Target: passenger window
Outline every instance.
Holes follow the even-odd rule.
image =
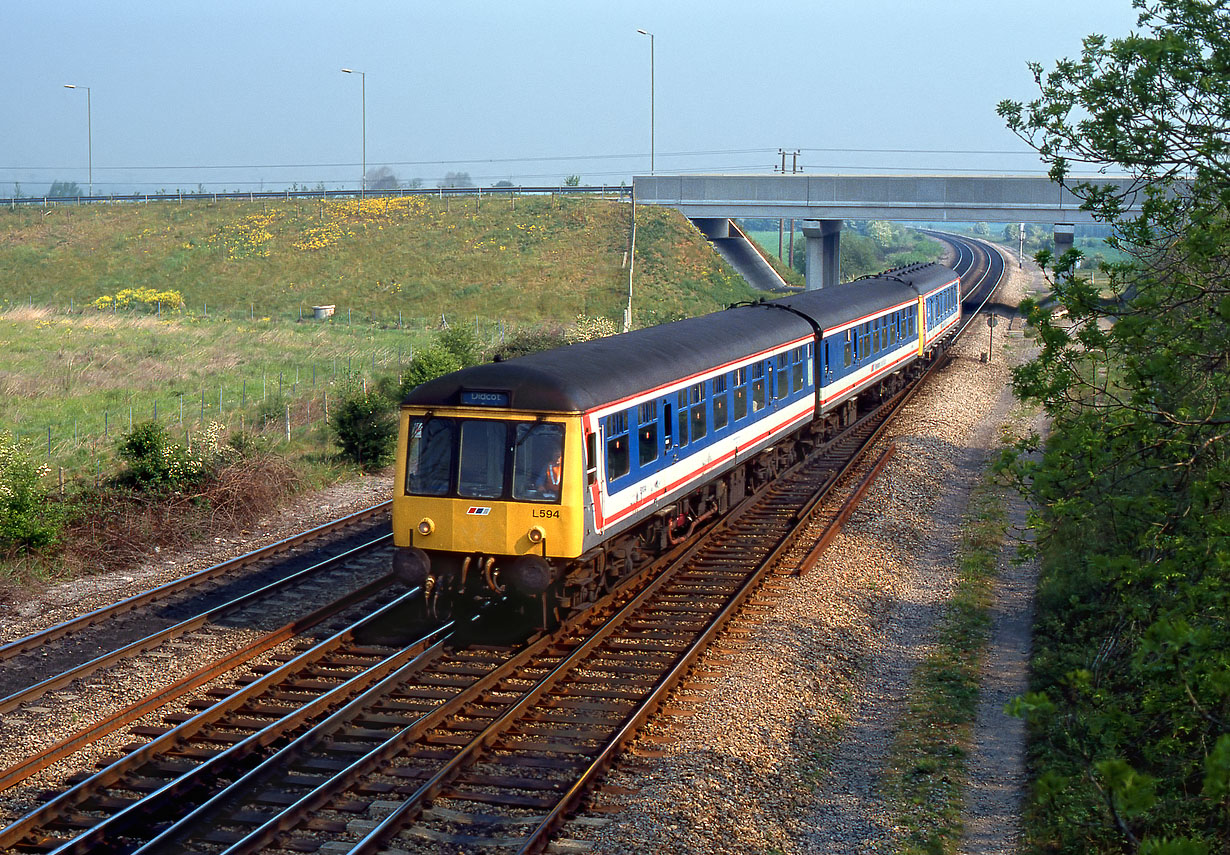
[[[659,453],[658,438],[657,401],[642,403],[638,409],[638,420],[639,424],[638,437],[638,465],[643,467],[657,459]]]
[[[681,446],[688,444],[688,400],[686,390],[680,390],[677,396],[677,416],[678,438],[678,445]]]
[[[723,375],[712,379],[712,393],[714,424],[715,431],[719,431],[728,424],[728,412],[727,377]]]
[[[734,371],[734,417],[736,421],[740,420],[746,417],[748,410],[747,388],[746,385],[747,375],[746,368],[739,368]]]
[[[689,397],[691,405],[691,438],[694,442],[704,437],[707,433],[707,417],[704,396],[704,382],[691,386],[689,392]]]
[[[766,403],[765,378],[764,363],[758,362],[752,366],[752,390],[751,394],[752,404],[752,411],[757,412],[765,407]]]
[[[784,353],[778,355],[776,359],[777,366],[776,381],[776,394],[779,399],[785,398],[789,392],[788,354]]]

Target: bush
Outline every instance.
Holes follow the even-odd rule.
[[[54,544],[60,536],[62,520],[58,505],[49,501],[48,492],[42,487],[42,480],[48,472],[46,467],[34,463],[34,454],[31,446],[0,436],[0,550],[7,553],[35,551]]]
[[[198,483],[202,480],[208,469],[202,457],[189,455],[186,449],[172,441],[165,427],[157,422],[150,421],[136,425],[121,439],[117,453],[128,467],[119,479],[121,483],[143,490],[174,489]]]
[[[397,421],[391,402],[378,392],[366,393],[361,390],[353,390],[345,396],[330,416],[329,423],[342,454],[365,470],[377,469],[391,462],[394,455]]]
[[[566,330],[556,327],[521,331],[510,337],[492,352],[492,358],[509,359],[540,351],[563,346],[569,342]]]

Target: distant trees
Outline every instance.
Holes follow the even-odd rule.
[[[566,177],[564,181],[564,186],[575,187],[580,185],[580,175],[574,174]]]
[[[381,166],[367,171],[365,182],[367,189],[378,190],[385,190],[398,189],[399,185],[396,174],[387,166]]]
[[[457,188],[469,188],[476,187],[468,172],[454,172],[450,171],[445,176],[437,185],[441,189]]]
[[[75,181],[54,181],[51,185],[46,195],[49,197],[73,197],[86,195]]]

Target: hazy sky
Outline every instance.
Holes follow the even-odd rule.
[[[313,0],[234,0],[135,2],[131,0],[0,0],[0,196],[43,193],[56,178],[87,184],[87,98],[84,89],[65,90],[66,82],[90,87],[93,179],[96,193],[189,189],[280,189],[288,184],[358,187],[363,133],[361,78],[340,68],[366,71],[366,163],[433,187],[447,172],[467,172],[480,187],[507,179],[518,185],[557,184],[577,173],[585,184],[618,183],[650,169],[650,40],[636,29],[654,32],[656,172],[772,172],[779,148],[802,149],[800,164],[806,172],[1034,172],[1042,169],[994,112],[999,99],[1035,96],[1026,62],[1076,57],[1085,34],[1125,35],[1136,23],[1129,0],[839,0],[673,2],[669,0],[464,2],[317,2]]]

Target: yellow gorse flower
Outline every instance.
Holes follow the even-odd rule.
[[[160,291],[150,288],[140,288],[138,289],[124,289],[113,295],[104,295],[97,298],[91,305],[96,309],[129,308],[136,304],[142,304],[151,309],[160,304],[164,308],[171,310],[182,308],[184,301],[181,294],[177,291],[172,290]]]

